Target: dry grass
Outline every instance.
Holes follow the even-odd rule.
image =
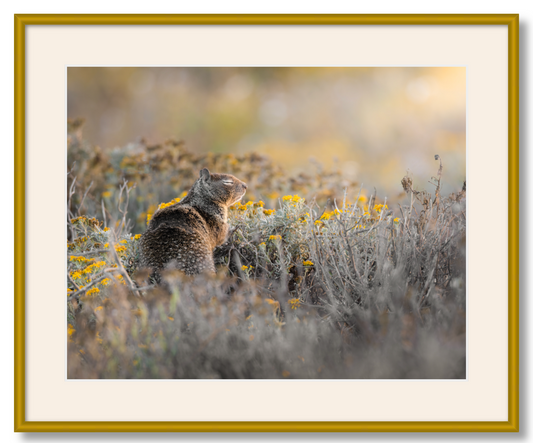
[[[217,276],[186,277],[175,271],[168,271],[161,286],[138,289],[135,282],[142,280],[142,270],[136,270],[138,236],[134,232],[142,232],[149,206],[155,202],[168,201],[185,191],[201,165],[251,180],[234,169],[225,170],[229,157],[190,159],[179,143],[142,151],[143,157],[162,152],[175,152],[177,158],[168,160],[172,168],[180,167],[175,183],[169,180],[171,170],[155,170],[151,162],[129,155],[131,166],[112,171],[113,180],[94,171],[116,161],[124,164],[123,152],[114,160],[95,160],[96,152],[80,138],[72,138],[69,154],[71,192],[69,219],[68,378],[465,378],[465,226],[465,190],[444,198],[440,193],[442,163],[434,180],[435,193],[417,191],[409,177],[400,180],[408,197],[407,204],[378,203],[375,196],[367,196],[348,186],[346,191],[338,190],[334,177],[306,182],[306,193],[297,179],[285,178],[275,198],[238,205],[230,213],[231,234],[226,244],[216,250]],[[256,197],[272,185],[257,168],[256,157],[273,172],[277,167],[264,158],[253,156],[236,160],[240,168],[254,177]],[[313,192],[330,183],[329,192]],[[82,178],[90,175],[94,181],[92,187]],[[130,183],[130,174],[137,178],[135,189]],[[156,192],[160,200],[145,199]]]

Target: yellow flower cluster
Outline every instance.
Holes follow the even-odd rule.
[[[124,246],[119,245],[115,245],[115,248],[116,252],[120,253],[125,252],[127,248]]]
[[[396,223],[397,223],[401,220],[398,218],[394,218],[393,222],[394,221]]]
[[[273,214],[276,211],[273,209],[265,209],[267,210],[263,210],[263,214],[268,216]]]
[[[276,240],[280,240],[282,239],[281,235],[271,235],[269,238],[269,240],[273,241]]]
[[[87,291],[87,295],[90,295],[95,294],[100,292],[100,290],[96,287],[95,287],[91,288],[91,289]]]
[[[289,305],[290,303],[291,309],[297,309],[301,304],[301,302],[299,298],[291,298],[293,299],[289,299],[288,301]]]
[[[387,210],[388,208],[388,206],[383,204],[379,204],[374,206],[374,210],[375,210],[379,213],[381,213],[383,209]]]
[[[67,332],[69,337],[73,335],[72,334],[76,332],[76,331],[72,325],[70,324],[68,324],[68,327]]]
[[[91,273],[100,268],[106,265],[105,261],[101,261],[94,263],[85,268],[80,272],[83,274],[87,274]]]
[[[90,225],[94,227],[97,227],[102,223],[95,218],[88,218],[84,216],[81,216],[70,220],[72,224],[83,224]]]
[[[295,203],[297,203],[301,201],[303,202],[305,199],[296,195],[287,195],[282,198],[283,201],[287,201]]]
[[[315,264],[312,261],[308,260],[304,261],[303,260],[303,265],[306,266],[312,266]]]
[[[89,263],[94,262],[95,259],[93,258],[89,259],[82,256],[71,256],[70,259],[70,261],[72,261],[80,263]]]
[[[182,199],[178,197],[179,198],[176,198],[167,203],[161,203],[158,207],[158,209],[163,209],[167,207],[171,206],[177,203]]]

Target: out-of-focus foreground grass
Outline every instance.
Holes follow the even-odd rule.
[[[442,196],[440,159],[436,162],[435,193],[417,191],[411,177],[398,177],[398,188],[407,194],[409,204],[392,204],[361,191],[355,183],[340,182],[334,170],[290,177],[265,157],[253,154],[241,157],[224,154],[196,155],[186,150],[181,143],[169,142],[158,146],[130,145],[105,154],[82,139],[78,122],[71,122],[69,139],[68,286],[68,378],[465,378],[465,244],[466,220],[465,189],[458,183],[458,193]],[[175,203],[195,180],[200,169],[207,166],[214,172],[231,173],[248,182],[250,201],[231,208],[229,218],[231,233],[227,243],[216,249],[217,276],[186,277],[177,271],[166,271],[161,286],[139,288],[136,283],[143,280],[142,270],[136,269],[138,242],[147,220],[159,202]]]

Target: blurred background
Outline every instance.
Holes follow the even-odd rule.
[[[417,188],[435,191],[428,181],[439,167],[433,156],[439,153],[444,163],[443,192],[459,191],[466,175],[466,68],[215,68],[107,68],[77,67],[68,69],[68,118],[85,118],[84,138],[104,151],[143,139],[148,143],[160,143],[170,138],[183,140],[189,149],[198,153],[242,153],[257,152],[268,155],[290,174],[308,170],[316,161],[339,170],[344,178],[362,183],[368,189],[376,187],[380,195],[395,197],[401,193],[400,179],[409,171]]]

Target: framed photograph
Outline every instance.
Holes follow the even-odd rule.
[[[67,431],[201,431],[312,432],[455,431],[518,432],[518,15],[15,15],[15,430],[20,432]]]

